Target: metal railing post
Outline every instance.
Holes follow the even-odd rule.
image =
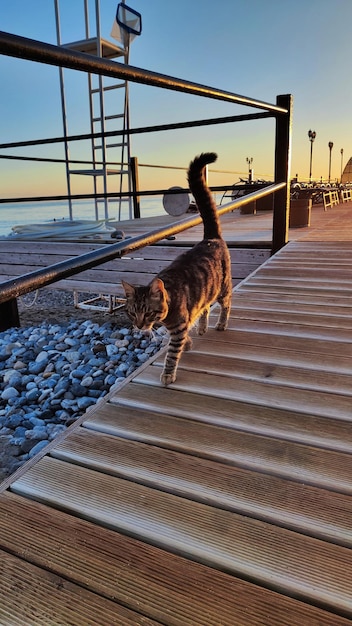
[[[276,116],[275,160],[275,183],[285,182],[287,186],[275,193],[274,198],[273,231],[272,254],[273,254],[282,248],[288,241],[289,212],[290,206],[290,171],[291,149],[292,119],[292,95],[278,95],[276,101],[277,105],[287,109],[287,114]]]
[[[10,300],[0,303],[0,332],[8,329],[12,327],[20,327],[19,311],[18,313],[17,299],[15,298],[10,299]]]

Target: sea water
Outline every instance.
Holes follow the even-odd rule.
[[[69,220],[69,210],[67,201],[55,201],[51,202],[36,202],[16,203],[0,204],[0,236],[7,236],[12,233],[12,228],[17,225],[40,224],[54,220]],[[141,208],[141,217],[148,217],[160,215],[165,215],[161,197],[149,197],[141,198],[140,206]],[[75,201],[73,205],[73,220],[96,220],[94,201]],[[111,206],[109,209],[109,217],[115,221],[119,211]],[[126,206],[121,214],[121,219],[129,219],[129,212]],[[98,219],[104,219],[104,213],[102,207],[99,207]]]

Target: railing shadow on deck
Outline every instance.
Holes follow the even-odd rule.
[[[244,115],[236,115],[229,117],[131,129],[127,132],[133,134],[151,132],[205,125],[253,120],[270,117],[275,118],[275,158],[274,175],[275,183],[223,206],[219,210],[219,214],[231,211],[267,195],[274,194],[272,252],[276,252],[288,242],[289,193],[289,168],[291,139],[292,95],[279,95],[276,99],[276,105],[226,91],[165,75],[53,45],[0,31],[0,53],[12,57],[127,80],[133,82],[218,100],[263,110],[262,112]],[[154,230],[144,235],[108,246],[101,249],[3,283],[0,288],[0,330],[19,323],[16,297],[75,274],[182,231],[201,222],[201,218],[197,216],[171,224],[166,228]],[[92,138],[93,134],[87,136],[54,138],[13,144],[1,144],[1,148],[15,147],[15,145],[37,145],[41,143],[55,143],[81,139]],[[140,191],[134,188],[132,194],[135,199]],[[58,198],[48,197],[39,199],[48,201]],[[62,200],[70,196],[60,196]],[[95,132],[94,136],[103,135]],[[33,198],[25,198],[29,201]]]

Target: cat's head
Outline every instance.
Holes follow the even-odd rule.
[[[151,330],[155,322],[161,322],[165,319],[168,313],[167,294],[163,281],[159,278],[155,278],[148,286],[134,286],[122,280],[122,284],[126,295],[126,311],[133,324],[139,329],[144,330]]]

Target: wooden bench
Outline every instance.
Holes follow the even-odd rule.
[[[124,301],[124,293],[121,283],[122,279],[135,284],[147,284],[153,276],[166,266],[177,256],[190,247],[184,246],[163,244],[159,245],[148,246],[122,258],[118,258],[52,284],[45,288],[63,289],[74,293],[74,307],[81,308],[101,309],[111,312],[120,306]],[[97,249],[102,247],[102,243],[83,243],[0,240],[0,289],[3,281],[34,271]],[[233,284],[237,284],[266,260],[270,255],[270,250],[265,248],[258,249],[248,248],[230,248]],[[93,296],[87,299],[87,294]]]
[[[337,190],[333,190],[333,191],[324,192],[323,195],[324,211],[327,211],[327,209],[339,204],[340,200],[339,199],[339,194]]]
[[[340,191],[341,201],[342,203],[351,201],[352,199],[352,190],[350,189],[343,189]]]

